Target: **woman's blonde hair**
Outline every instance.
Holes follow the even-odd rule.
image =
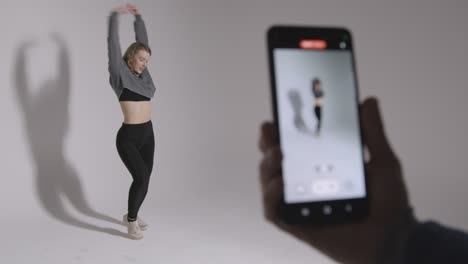
[[[148,52],[151,56],[151,49],[146,45],[140,42],[134,42],[129,46],[124,54],[123,58],[126,63],[129,64],[131,58],[133,58],[140,50],[144,50]]]

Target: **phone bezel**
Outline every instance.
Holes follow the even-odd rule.
[[[352,63],[356,94],[356,105],[358,108],[359,102],[359,90],[355,57],[351,33],[348,29],[341,27],[316,27],[276,25],[269,28],[267,32],[267,40],[270,83],[275,127],[278,133],[279,144],[281,141],[281,137],[279,133],[275,70],[273,51],[276,48],[295,48],[300,49],[298,42],[304,39],[317,39],[327,41],[327,49],[340,49],[339,44],[340,40],[346,39],[347,45],[346,49],[351,51]],[[283,195],[280,211],[284,222],[291,224],[330,224],[357,221],[359,221],[369,214],[369,193],[368,178],[364,169],[364,164],[362,164],[364,173],[366,196],[362,198],[352,199],[346,199],[301,203],[286,204]],[[359,111],[358,117],[362,159],[364,162],[364,150],[361,119]],[[324,214],[324,206],[329,206],[333,209],[331,214]],[[303,215],[301,211],[307,208],[309,215]],[[349,204],[352,209],[350,213],[345,209]]]

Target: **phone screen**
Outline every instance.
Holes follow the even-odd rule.
[[[301,40],[296,47],[274,47],[272,53],[274,66],[276,102],[280,144],[283,155],[282,169],[284,185],[284,199],[287,204],[362,198],[366,196],[363,153],[359,122],[357,84],[355,77],[354,61],[350,42],[340,41],[331,45],[323,40]]]

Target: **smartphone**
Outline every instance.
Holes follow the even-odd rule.
[[[283,154],[282,171],[284,186],[281,212],[284,222],[291,224],[314,224],[343,223],[363,219],[368,213],[369,200],[367,182],[364,167],[364,150],[360,123],[358,86],[352,39],[350,31],[342,28],[284,26],[272,26],[267,33],[268,54],[274,122],[278,131],[280,147]]]

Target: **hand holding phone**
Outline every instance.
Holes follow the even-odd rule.
[[[285,223],[281,210],[283,202],[283,179],[281,173],[281,165],[283,157],[278,140],[278,133],[274,123],[266,123],[262,125],[259,146],[263,154],[263,158],[260,168],[260,180],[262,188],[264,212],[266,219],[285,231],[316,248],[333,259],[342,263],[377,263],[376,258],[382,258],[381,254],[392,254],[408,234],[415,222],[408,200],[407,192],[404,185],[400,163],[387,141],[376,99],[367,99],[361,104],[360,109],[364,142],[369,151],[370,158],[364,167],[369,179],[370,203],[370,214],[364,221],[328,226],[306,225],[292,225]],[[389,236],[391,241],[385,241]]]

